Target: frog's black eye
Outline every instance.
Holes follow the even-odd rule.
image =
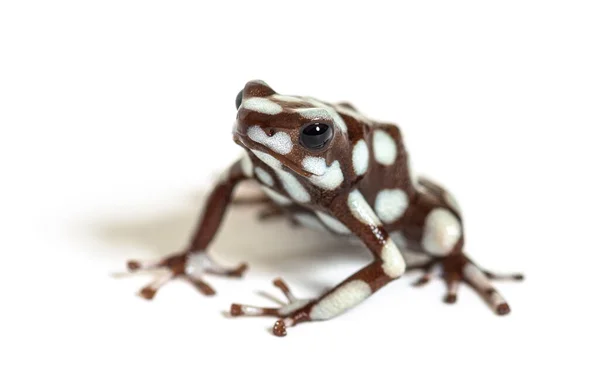
[[[322,123],[313,123],[306,126],[302,130],[300,136],[300,141],[303,146],[310,150],[317,150],[322,148],[326,146],[333,136],[333,129],[329,125]]]
[[[241,105],[242,101],[243,94],[243,90],[241,90],[236,97],[236,109],[239,109]]]

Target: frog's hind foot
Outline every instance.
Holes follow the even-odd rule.
[[[239,304],[235,303],[230,306],[230,315],[235,317],[240,316],[268,316],[282,318],[275,322],[272,330],[274,335],[283,336],[287,335],[287,328],[307,319],[308,314],[305,308],[312,303],[312,300],[296,298],[291,292],[288,286],[283,280],[278,278],[273,281],[274,285],[283,292],[288,302],[287,304],[282,304],[281,307],[261,307]]]
[[[486,302],[497,315],[507,315],[510,311],[510,307],[507,302],[497,290],[493,286],[491,280],[503,280],[522,281],[525,277],[521,274],[503,274],[495,273],[482,269],[474,263],[464,254],[459,253],[440,258],[435,258],[425,263],[408,267],[406,271],[415,270],[420,270],[423,272],[422,276],[413,283],[414,286],[422,286],[426,284],[431,280],[435,273],[436,269],[441,268],[441,272],[436,275],[442,278],[446,282],[447,291],[443,300],[445,303],[454,304],[457,300],[457,294],[460,283],[464,282],[473,288]]]
[[[204,295],[211,296],[217,292],[198,275],[202,273],[234,277],[241,277],[247,268],[247,264],[241,264],[234,268],[227,268],[220,265],[215,262],[204,252],[197,253],[181,252],[166,257],[161,260],[152,262],[132,260],[127,262],[127,267],[130,272],[147,271],[165,271],[166,273],[156,278],[146,286],[139,290],[139,294],[143,299],[152,300],[160,288],[170,281],[177,278],[182,279],[188,282]]]

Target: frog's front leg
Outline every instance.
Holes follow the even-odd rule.
[[[160,288],[169,281],[175,278],[180,278],[189,282],[205,295],[214,295],[215,291],[212,287],[202,280],[201,275],[205,273],[236,277],[241,277],[247,267],[245,263],[233,268],[227,268],[218,264],[206,253],[206,249],[217,233],[232,197],[233,191],[240,181],[245,180],[246,176],[242,170],[241,162],[237,161],[225,172],[210,194],[205,204],[204,212],[201,216],[194,234],[188,246],[182,251],[175,253],[155,262],[148,262],[133,260],[127,261],[127,266],[130,271],[164,269],[168,272],[140,290],[140,296],[146,299],[152,299]]]
[[[233,304],[230,311],[232,316],[275,316],[280,318],[273,327],[273,334],[284,337],[287,328],[301,322],[331,319],[357,305],[391,281],[398,278],[404,273],[406,265],[402,255],[383,227],[381,222],[359,191],[355,190],[348,194],[337,197],[328,208],[331,214],[363,241],[375,258],[372,262],[317,299],[305,300],[299,300],[292,296],[288,288],[280,279],[274,282],[288,297],[289,303],[280,308],[263,308],[237,304]]]

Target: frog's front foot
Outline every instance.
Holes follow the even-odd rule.
[[[297,323],[310,320],[309,311],[315,300],[302,299],[298,299],[293,295],[285,282],[280,279],[274,279],[273,284],[283,292],[289,302],[277,308],[270,308],[260,307],[238,304],[232,304],[230,310],[231,316],[265,316],[280,317],[275,323],[272,330],[274,335],[281,337],[287,335],[287,328],[293,326]]]
[[[524,279],[523,274],[501,274],[489,272],[482,269],[474,263],[464,254],[459,253],[440,258],[435,258],[425,264],[408,267],[407,270],[421,270],[425,273],[412,284],[415,286],[422,286],[428,283],[431,279],[437,266],[441,266],[442,270],[441,277],[445,281],[447,288],[447,292],[444,298],[444,302],[452,304],[456,302],[457,298],[457,292],[460,282],[464,282],[472,287],[475,291],[479,293],[497,315],[505,315],[510,312],[510,308],[507,302],[493,286],[491,280],[507,280],[520,281]]]
[[[234,277],[241,277],[247,268],[247,264],[241,264],[234,268],[227,268],[219,265],[210,258],[204,251],[198,252],[185,251],[173,254],[155,262],[148,262],[132,260],[127,262],[127,267],[130,272],[134,272],[142,270],[163,270],[167,273],[157,278],[151,283],[142,288],[139,292],[140,296],[148,300],[152,299],[160,288],[171,280],[178,278],[188,281],[200,291],[203,295],[213,295],[217,292],[200,277],[204,274],[213,274]]]

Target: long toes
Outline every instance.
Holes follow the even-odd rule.
[[[503,303],[499,305],[495,308],[496,314],[501,315],[501,316],[509,314],[511,310],[510,309],[509,305],[507,303]]]
[[[231,316],[279,316],[279,310],[275,308],[266,308],[239,304],[235,303],[230,306],[230,312]]]
[[[430,275],[424,275],[417,280],[412,283],[412,286],[417,287],[421,287],[429,283],[431,279]]]
[[[457,299],[457,295],[452,293],[448,293],[444,298],[444,302],[448,304],[452,304],[456,303]]]
[[[157,289],[151,286],[146,286],[139,291],[139,295],[145,299],[148,300],[152,300],[157,292]]]
[[[127,262],[127,269],[131,272],[133,272],[141,269],[142,267],[141,263],[139,261],[131,260]]]
[[[506,280],[519,281],[523,281],[525,277],[522,273],[510,273],[504,274],[500,273],[496,273],[488,271],[483,271],[484,275],[490,279],[491,280],[497,280],[501,281]]]
[[[273,334],[279,337],[287,336],[287,332],[286,325],[283,320],[277,320],[274,325],[273,328]]]
[[[297,300],[295,296],[292,293],[288,285],[280,278],[275,278],[277,279],[273,280],[273,285],[282,291],[290,303],[296,302]]]
[[[191,278],[187,278],[190,283],[200,292],[204,295],[208,296],[212,296],[216,294],[216,292],[210,285],[199,279]]]
[[[245,272],[248,268],[248,264],[246,263],[241,263],[238,267],[230,271],[228,275],[230,276],[237,277],[242,277]]]

